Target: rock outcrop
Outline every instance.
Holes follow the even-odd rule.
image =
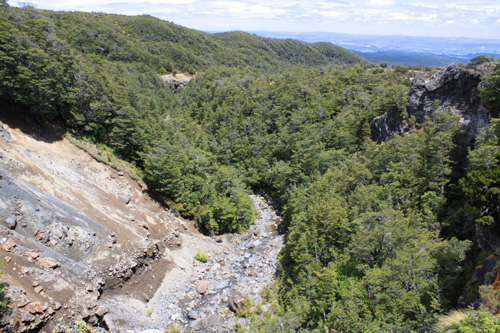
[[[186,87],[189,82],[194,78],[194,75],[186,74],[182,73],[178,74],[175,74],[171,73],[173,74],[169,74],[161,75],[160,77],[163,82],[174,87],[175,91],[177,91]]]
[[[439,68],[430,73],[419,74],[413,79],[409,95],[409,100],[406,110],[405,118],[409,119],[413,116],[416,121],[422,123],[426,118],[436,111],[446,109],[459,117],[459,122],[464,125],[462,131],[467,141],[475,139],[482,128],[488,124],[492,116],[481,103],[478,87],[483,77],[489,73],[495,66],[490,63],[486,63],[471,69],[465,69],[453,64],[447,67]],[[396,134],[400,134],[409,129],[402,121],[400,114],[391,109],[388,113],[374,120],[371,125],[372,140],[382,142]]]
[[[394,106],[385,114],[375,119],[371,124],[371,138],[378,143],[384,142],[388,139],[392,138],[396,134],[402,135],[402,127],[401,129],[402,118],[400,112],[397,107]]]
[[[484,259],[483,263],[475,268],[472,278],[467,283],[459,300],[459,305],[464,306],[471,306],[476,307],[480,305],[481,301],[479,293],[479,287],[486,284],[491,285],[495,291],[500,289],[500,269],[499,265],[500,259],[500,253],[497,252]]]

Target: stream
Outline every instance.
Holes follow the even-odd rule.
[[[205,253],[209,254],[209,260],[205,263],[195,260],[190,265],[172,270],[165,278],[155,297],[148,304],[148,313],[152,322],[152,327],[161,329],[173,324],[186,328],[194,332],[231,332],[236,323],[244,323],[244,319],[238,318],[229,308],[229,301],[234,300],[240,300],[246,295],[254,302],[261,301],[260,292],[264,287],[272,285],[275,280],[279,253],[284,243],[284,236],[277,232],[281,219],[265,198],[258,195],[251,195],[256,211],[256,222],[244,234],[230,234],[214,237],[217,247],[207,247]]]

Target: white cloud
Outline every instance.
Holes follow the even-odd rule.
[[[231,1],[214,1],[212,2],[208,2],[209,7],[210,6],[221,7],[229,8],[230,7],[243,7],[249,5],[245,2]]]
[[[434,9],[438,9],[440,5],[435,3],[414,3],[413,5],[417,7],[420,7]]]
[[[202,30],[249,30],[300,31],[330,31],[363,33],[402,34],[402,27],[406,33],[413,34],[437,35],[443,32],[443,26],[454,27],[450,31],[458,36],[485,37],[485,31],[489,38],[500,38],[496,32],[500,23],[500,6],[494,0],[417,0],[413,2],[398,0],[236,0],[21,0],[8,0],[9,4],[17,7],[24,1],[33,3],[37,8],[57,10],[76,10],[105,12],[131,15],[150,14],[192,28]]]
[[[388,6],[393,4],[394,2],[391,0],[370,0],[370,4],[376,6]]]
[[[431,15],[420,16],[415,19],[418,21],[422,21],[429,22],[436,19],[437,17],[437,15],[435,14],[429,14]]]
[[[285,14],[287,12],[283,9],[277,9],[267,6],[257,5],[252,6],[245,6],[229,8],[227,11],[232,14],[246,16],[255,16],[267,18],[272,18],[276,16]]]
[[[412,21],[414,18],[411,14],[399,12],[389,13],[389,18],[400,21]]]

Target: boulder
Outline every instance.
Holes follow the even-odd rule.
[[[36,238],[41,241],[45,241],[47,238],[47,236],[45,232],[41,230],[38,230],[35,235]]]
[[[371,139],[380,143],[396,135],[409,130],[408,125],[404,123],[400,113],[405,111],[407,119],[414,117],[418,123],[422,123],[436,111],[447,110],[456,115],[463,126],[461,131],[465,145],[477,137],[483,127],[489,124],[492,114],[488,112],[481,102],[478,88],[482,78],[491,72],[494,67],[491,63],[485,63],[470,69],[461,68],[455,64],[437,69],[430,73],[425,73],[418,75],[413,79],[409,94],[409,100],[406,110],[391,106],[387,113],[375,119],[371,124]]]
[[[497,253],[490,256],[483,260],[483,264],[476,266],[473,276],[465,286],[463,290],[462,294],[458,302],[459,305],[464,306],[478,306],[481,302],[479,293],[478,286],[486,284],[492,284],[495,288],[495,282],[497,281],[492,281],[492,279],[498,278],[500,270],[497,268],[497,264],[500,260],[500,254]],[[491,276],[490,281],[485,277]]]
[[[90,311],[89,310],[85,308],[84,310],[83,308],[82,314],[81,312],[82,318],[86,319],[90,317],[91,315]]]
[[[9,238],[4,242],[3,246],[2,246],[5,251],[9,252],[17,245],[15,241],[13,239]]]
[[[42,305],[38,302],[31,302],[26,306],[26,310],[27,310],[32,314],[39,314],[43,313],[43,309]]]
[[[206,293],[208,284],[207,281],[201,280],[200,280],[196,289],[198,293],[203,294],[205,294]]]
[[[35,252],[31,252],[30,251],[26,252],[27,253],[25,254],[33,259],[37,259],[39,256],[39,254]]]
[[[43,267],[48,268],[56,268],[60,266],[60,263],[54,259],[52,258],[44,257],[46,258],[38,258],[38,261]]]
[[[229,299],[228,305],[230,310],[235,313],[243,308],[243,306],[241,302],[241,300],[234,296],[230,296]]]
[[[17,306],[18,308],[22,308],[28,305],[31,302],[28,300],[24,300],[20,302]]]
[[[194,320],[198,319],[198,312],[194,310],[190,310],[188,313],[188,317],[190,320]]]
[[[0,138],[1,138],[6,142],[10,143],[11,141],[11,136],[8,130],[4,128],[2,124],[0,124]]]
[[[95,313],[98,317],[103,317],[105,315],[109,312],[109,310],[106,306],[102,305],[100,305]]]
[[[29,313],[23,311],[20,316],[20,320],[24,323],[28,323],[31,322],[35,320],[35,317]]]
[[[400,112],[396,106],[392,106],[387,113],[380,116],[374,119],[370,125],[371,129],[371,137],[373,141],[380,143],[385,141],[390,138],[394,137],[395,134],[404,134],[401,128],[402,118]],[[285,232],[280,232],[280,227],[282,228],[285,226],[281,224],[278,227],[278,232],[282,234]]]
[[[5,223],[9,229],[15,229],[17,225],[17,222],[15,218],[11,216],[10,216],[5,219]]]

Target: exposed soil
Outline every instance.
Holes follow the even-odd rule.
[[[8,252],[3,249],[4,271],[3,280],[8,283],[15,305],[14,318],[25,317],[23,322],[12,322],[16,329],[39,327],[48,332],[57,322],[65,323],[92,316],[106,294],[112,294],[121,289],[133,289],[133,295],[143,301],[151,297],[161,282],[161,278],[169,268],[169,263],[162,258],[166,248],[175,248],[182,245],[174,233],[183,222],[150,198],[141,184],[131,179],[128,175],[96,161],[89,155],[54,133],[50,127],[34,132],[30,124],[6,123],[2,121],[0,143],[0,241],[5,244],[9,239],[16,244]],[[40,302],[45,309],[41,312],[32,313],[25,310],[28,302]],[[53,267],[44,267],[40,258],[53,258],[57,264]],[[14,220],[16,225],[11,228],[5,220]],[[96,322],[98,318],[90,318],[90,322]],[[34,285],[43,287],[36,291]]]
[[[171,73],[169,74],[161,75],[160,78],[164,83],[172,85],[176,90],[183,88],[196,76],[185,73],[181,73],[175,74]]]
[[[242,235],[228,235],[212,238],[199,234],[192,222],[180,219],[149,197],[144,186],[125,173],[98,162],[63,138],[56,127],[38,125],[31,120],[1,115],[0,121],[0,254],[5,261],[3,279],[8,285],[7,291],[12,303],[12,312],[5,330],[50,332],[59,324],[69,324],[82,320],[115,332],[163,329],[172,322],[195,331],[212,332],[230,331],[238,320],[228,308],[230,301],[237,302],[244,294],[258,302],[260,289],[274,281],[278,253],[283,243],[283,236],[276,233],[279,218],[262,197],[252,196],[259,215],[255,225]],[[199,250],[209,256],[205,264],[194,259]],[[200,280],[206,289],[200,293]]]

